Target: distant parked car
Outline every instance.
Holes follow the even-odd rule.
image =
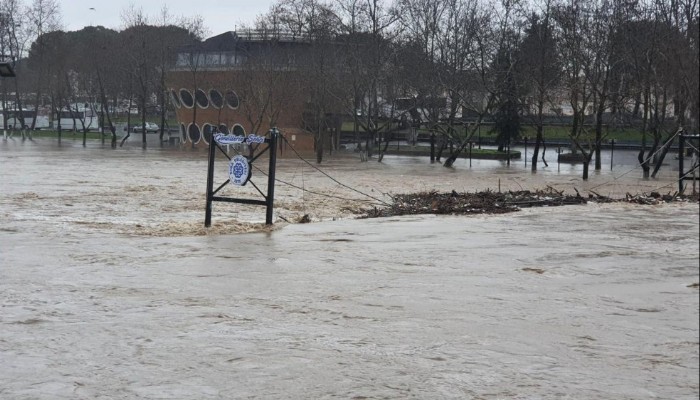
[[[146,132],[149,133],[155,133],[159,131],[159,127],[157,124],[150,122],[146,122],[145,124]],[[143,125],[140,124],[133,126],[132,130],[136,133],[140,133],[142,130],[142,126]]]

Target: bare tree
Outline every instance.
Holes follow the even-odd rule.
[[[454,7],[457,3],[450,4],[444,0],[401,0],[400,6],[405,12],[399,14],[403,40],[400,58],[403,78],[402,83],[406,86],[407,97],[415,99],[413,104],[409,105],[415,121],[415,127],[420,128],[421,124],[434,134],[437,130],[440,134],[440,144],[447,143],[449,132],[441,132],[441,120],[444,115],[445,107],[442,102],[447,89],[441,84],[441,76],[442,69],[440,64],[441,52],[438,44],[440,36],[448,34],[443,23],[443,14],[456,11]],[[438,161],[444,147],[441,145],[438,153]]]
[[[25,56],[26,44],[29,38],[29,33],[25,17],[27,11],[21,1],[17,0],[4,0],[0,5],[0,13],[4,24],[0,29],[0,34],[5,52],[3,55],[12,60],[17,60]],[[17,112],[15,117],[19,122],[23,140],[27,137],[25,130],[26,124],[24,119],[22,94],[20,89],[21,73],[13,79],[15,96],[14,103],[14,108]]]
[[[560,44],[558,58],[564,61],[564,86],[568,94],[568,101],[573,113],[572,124],[569,135],[572,142],[572,151],[576,152],[580,151],[583,164],[583,179],[588,180],[588,167],[593,154],[593,144],[592,139],[585,129],[586,114],[592,99],[592,92],[586,81],[584,71],[592,58],[588,48],[583,44],[587,42],[587,33],[583,22],[589,15],[589,11],[583,1],[577,0],[571,0],[568,4],[557,6],[554,14],[556,22],[558,39]]]
[[[536,129],[536,135],[531,164],[531,171],[537,171],[539,153],[541,146],[543,150],[542,157],[543,164],[547,165],[544,152],[544,135],[545,107],[552,104],[552,95],[560,81],[561,71],[561,63],[556,56],[557,47],[553,31],[551,14],[552,10],[552,0],[543,0],[534,6],[539,8],[533,11],[528,21],[529,25],[519,50],[522,66],[521,70],[523,83],[529,87],[530,99],[526,108],[526,113],[532,116]]]
[[[663,42],[666,46],[663,51],[665,61],[663,71],[666,78],[664,80],[669,91],[669,97],[673,103],[673,113],[676,119],[674,128],[676,132],[686,131],[698,134],[698,124],[700,120],[700,85],[698,79],[698,73],[700,69],[698,52],[699,46],[699,13],[697,1],[688,0],[666,3],[659,0],[656,7],[660,9],[658,15],[664,23],[673,33],[670,39]],[[669,145],[675,134],[671,135],[671,131],[667,131],[669,135],[666,140],[651,176],[655,177],[669,148]]]
[[[302,115],[302,126],[313,135],[317,162],[321,163],[323,159],[326,136],[329,131],[329,123],[328,114],[334,110],[334,81],[333,76],[337,71],[339,61],[336,43],[336,39],[340,22],[333,8],[327,3],[316,0],[294,0],[287,2],[278,2],[270,11],[278,14],[272,20],[279,21],[278,25],[287,30],[293,39],[298,40],[307,44],[307,48],[302,59],[296,64],[298,69],[304,77],[305,91],[308,100]]]
[[[167,89],[166,84],[166,78],[167,72],[176,64],[177,51],[181,46],[191,44],[197,42],[201,37],[202,32],[198,32],[202,27],[201,18],[196,17],[192,19],[180,18],[171,15],[166,5],[163,7],[156,20],[156,28],[153,33],[154,37],[154,41],[155,73],[157,77],[154,81],[154,90],[156,94],[159,107],[160,121],[160,128],[159,139],[161,144],[163,143],[166,126],[167,103],[166,98]]]
[[[365,0],[340,0],[338,4],[338,16],[342,22],[339,41],[340,45],[344,47],[347,70],[347,76],[343,78],[344,85],[338,85],[344,89],[338,94],[344,106],[346,114],[351,116],[353,123],[353,129],[354,139],[360,152],[362,144],[359,137],[360,121],[360,114],[362,99],[366,97],[366,89],[362,77],[364,73],[365,65],[364,50],[366,46],[363,38],[368,26],[366,8],[367,4]]]
[[[136,97],[141,119],[142,147],[146,148],[147,144],[146,137],[146,120],[147,108],[149,104],[150,95],[153,91],[154,77],[155,79],[154,62],[155,56],[152,29],[146,16],[141,8],[135,8],[133,5],[122,12],[122,17],[125,27],[121,34],[125,40],[124,44],[126,49],[125,57],[130,61],[133,80],[136,84]]]
[[[484,120],[487,116],[491,115],[497,102],[497,83],[493,68],[498,50],[506,39],[509,28],[507,14],[502,11],[494,13],[492,9],[487,9],[481,4],[468,2],[461,13],[464,17],[458,19],[463,23],[461,45],[464,52],[460,55],[468,60],[461,75],[466,83],[459,87],[459,101],[462,108],[463,118],[469,116],[469,125],[460,145],[453,151],[443,164],[446,167],[452,167],[457,158],[473,140],[474,135],[479,131]]]
[[[619,42],[613,39],[622,26],[621,22],[625,4],[621,2],[594,2],[590,18],[585,18],[585,29],[588,33],[588,40],[587,45],[592,51],[591,62],[584,64],[584,74],[593,94],[594,130],[595,170],[601,170],[601,145],[604,138],[603,130],[603,121],[604,113],[610,109],[612,75],[619,69],[615,68],[621,61],[622,52],[617,48]]]
[[[176,64],[185,71],[187,72],[189,82],[186,83],[194,90],[193,95],[200,87],[200,71],[206,67],[206,61],[203,48],[200,39],[207,34],[202,18],[199,16],[195,16],[189,19],[182,19],[178,25],[188,31],[193,39],[191,42],[180,47],[177,56]],[[197,101],[193,101],[192,123],[196,123],[198,107]]]
[[[288,39],[277,32],[267,32],[261,29],[257,33],[264,35],[256,45],[248,47],[243,65],[236,66],[231,76],[236,78],[230,85],[239,88],[240,100],[240,107],[249,127],[251,133],[262,135],[270,129],[278,125],[282,110],[288,116],[299,115],[297,121],[284,121],[291,126],[300,125],[302,109],[295,107],[295,98],[302,96],[305,91],[301,82],[297,64],[294,56],[298,49],[289,47]]]
[[[44,88],[44,79],[46,79],[46,68],[49,60],[45,58],[46,50],[46,45],[44,42],[44,33],[55,31],[61,28],[59,4],[54,0],[34,0],[29,8],[27,13],[28,19],[28,27],[30,34],[37,39],[32,47],[35,51],[34,55],[37,59],[38,70],[36,76],[35,103],[35,117],[32,121],[30,129],[34,130],[38,116],[39,108],[41,104],[42,92]]]

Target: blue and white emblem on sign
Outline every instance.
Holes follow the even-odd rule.
[[[250,177],[250,167],[248,159],[242,155],[236,155],[230,160],[229,167],[229,174],[230,182],[235,185],[240,186],[245,185]]]

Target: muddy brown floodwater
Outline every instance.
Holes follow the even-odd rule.
[[[288,184],[278,184],[274,229],[261,229],[265,209],[214,203],[213,228],[203,229],[206,160],[202,151],[127,147],[113,151],[94,144],[85,148],[69,142],[7,140],[0,147],[0,399],[101,399],[364,398],[471,399],[697,399],[699,394],[698,264],[700,255],[699,211],[697,202],[657,205],[597,204],[531,209],[499,216],[417,216],[356,220],[352,211],[390,200],[388,194],[423,190],[464,191],[491,189],[513,190],[552,187],[569,192],[593,190],[604,195],[675,190],[672,170],[656,180],[640,180],[638,171],[601,172],[585,183],[574,173],[550,167],[534,175],[521,166],[460,161],[453,171],[412,158],[388,157],[384,163],[362,163],[351,155],[336,157],[321,165],[324,171],[357,192],[340,185],[296,159],[281,159],[276,176]],[[255,188],[226,188],[228,194],[255,196]],[[308,213],[314,224],[287,224]],[[226,179],[224,167],[216,173],[217,184]],[[253,176],[264,183],[261,170]]]

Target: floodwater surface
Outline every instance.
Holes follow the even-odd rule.
[[[0,399],[162,399],[300,398],[534,399],[697,399],[699,391],[698,261],[699,257],[698,204],[647,206],[612,204],[531,209],[500,216],[419,216],[364,220],[349,219],[333,204],[295,190],[282,190],[277,217],[311,213],[325,222],[306,224],[277,224],[277,229],[235,234],[258,229],[262,211],[215,204],[215,228],[202,229],[205,158],[189,152],[90,149],[10,144],[0,146],[2,166],[0,204]],[[330,163],[328,173],[354,179],[353,186],[379,197],[401,176],[409,187],[445,188],[422,179],[430,174],[391,160],[380,166],[349,160]],[[305,165],[282,161],[279,176],[308,189],[325,179]],[[488,175],[485,168],[473,173],[454,171],[439,177],[450,184],[481,185],[473,174]],[[323,183],[325,192],[352,198],[346,189]],[[546,178],[554,184],[571,178],[552,175]]]

